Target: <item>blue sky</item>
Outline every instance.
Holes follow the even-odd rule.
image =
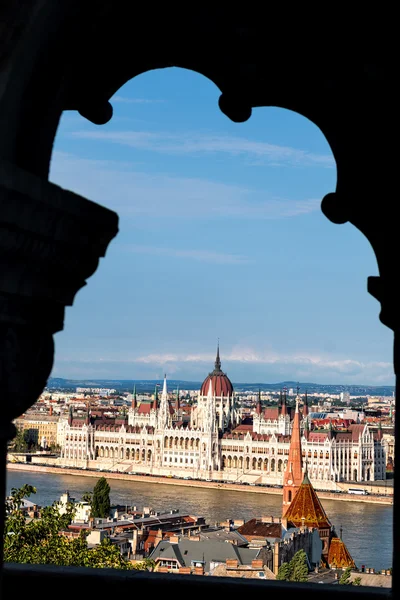
[[[336,168],[329,146],[319,129],[300,115],[277,108],[258,108],[244,125],[230,122],[218,109],[219,90],[210,81],[195,73],[175,68],[149,72],[129,82],[113,97],[114,117],[106,126],[95,126],[73,111],[65,113],[59,126],[51,168],[51,181],[119,212],[120,230],[95,274],[77,295],[73,307],[66,310],[65,330],[57,334],[54,376],[80,378],[160,378],[164,371],[173,379],[202,380],[212,366],[219,337],[223,367],[233,382],[276,382],[288,379],[323,383],[392,384],[392,333],[378,321],[379,305],[366,291],[367,276],[377,274],[376,260],[367,240],[351,225],[334,226],[320,212],[320,200],[336,186]]]

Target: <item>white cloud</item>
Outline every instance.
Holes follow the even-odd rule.
[[[270,163],[274,166],[308,166],[333,168],[335,163],[332,155],[318,154],[287,146],[282,146],[251,140],[244,138],[219,134],[206,134],[195,132],[182,133],[137,131],[111,131],[107,130],[97,131],[80,130],[69,134],[78,139],[84,139],[104,141],[127,146],[137,149],[169,154],[214,154],[221,153],[233,156],[246,156],[258,162],[253,164],[261,164]]]
[[[142,215],[154,218],[165,217],[175,218],[224,217],[247,219],[275,219],[292,217],[318,210],[320,201],[316,199],[287,200],[270,196],[266,193],[243,186],[226,184],[216,181],[191,177],[176,177],[161,173],[151,173],[143,172],[143,166],[124,162],[85,159],[61,152],[54,152],[51,167],[51,181],[117,211],[121,216],[132,215]]]
[[[119,96],[118,95],[113,97],[110,100],[111,104],[116,103],[140,104],[149,104],[162,103],[165,101],[163,100],[157,99],[135,98],[130,98]]]
[[[273,383],[285,380],[331,384],[378,385],[394,385],[393,363],[380,361],[361,361],[348,358],[333,358],[308,354],[291,354],[285,355],[272,352],[263,353],[248,349],[243,351],[237,350],[222,353],[222,367],[229,375],[232,381]],[[58,357],[53,375],[64,377],[80,376],[93,377],[152,379],[165,372],[171,378],[200,381],[205,378],[216,359],[214,353],[172,353],[154,353],[132,356],[105,356],[100,359],[87,358],[77,361],[76,357]]]
[[[182,250],[170,248],[138,245],[131,244],[127,245],[120,245],[120,248],[133,253],[180,258],[196,260],[196,261],[217,264],[229,264],[236,265],[249,263],[250,261],[247,257],[238,255],[200,250],[196,250],[186,249]]]

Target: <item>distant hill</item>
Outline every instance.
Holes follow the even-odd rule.
[[[232,382],[236,391],[278,391],[284,388],[296,390],[298,385],[302,394],[306,390],[310,395],[313,393],[321,393],[336,394],[347,391],[352,395],[364,396],[368,395],[387,396],[392,396],[394,390],[394,386],[380,386],[319,384],[306,382],[283,381],[278,383],[252,383]],[[87,379],[77,380],[62,378],[56,378],[50,377],[47,384],[47,389],[73,390],[77,387],[95,387],[114,388],[120,391],[132,391],[134,384],[138,393],[144,393],[153,391],[156,384],[162,384],[162,380],[121,380],[99,379]],[[178,388],[188,390],[198,390],[202,382],[168,379],[168,386],[170,390]]]

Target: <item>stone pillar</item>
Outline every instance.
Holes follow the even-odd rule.
[[[16,434],[12,420],[20,415],[35,402],[45,386],[53,365],[54,349],[53,334],[63,329],[65,306],[71,306],[77,291],[86,284],[85,279],[94,273],[110,241],[118,231],[118,219],[115,213],[46,181],[11,164],[0,160],[0,383],[3,399],[0,432],[1,474],[0,494],[5,495],[5,470],[7,443]],[[1,509],[0,534],[2,538],[3,513]]]

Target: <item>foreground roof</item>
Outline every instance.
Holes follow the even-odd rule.
[[[330,567],[342,568],[344,569],[348,567],[355,568],[355,563],[343,541],[339,538],[333,537],[330,542],[328,558],[328,563]]]
[[[311,528],[316,528],[321,529],[326,528],[330,528],[331,524],[313,487],[306,473],[304,479],[285,514],[285,518],[296,527],[305,526]]]

